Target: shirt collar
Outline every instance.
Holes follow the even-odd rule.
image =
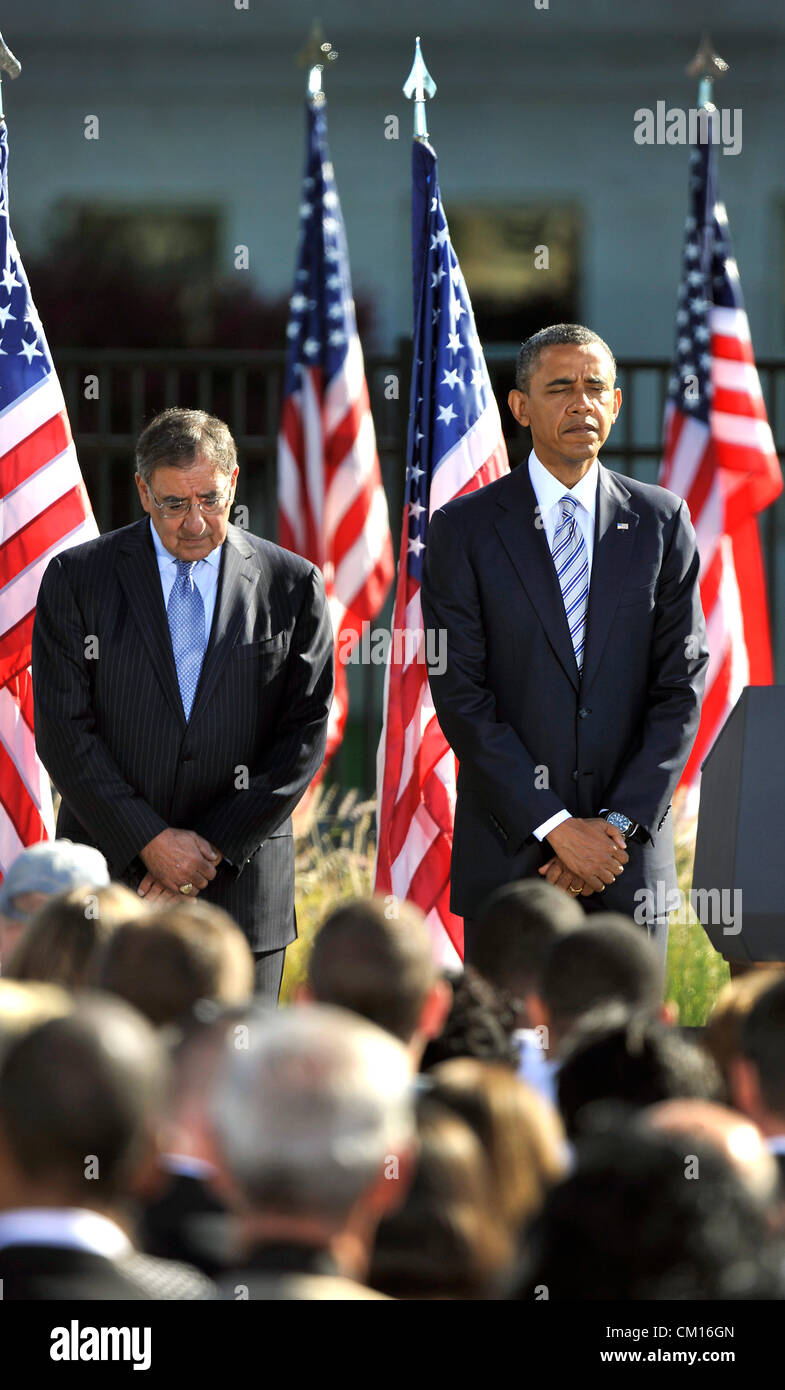
[[[596,511],[596,500],[599,477],[599,466],[596,458],[583,478],[569,490],[541,463],[533,449],[529,456],[529,473],[540,510],[540,515],[544,517],[561,499],[565,493],[575,498],[584,508],[593,521]]]
[[[193,1156],[167,1153],[160,1156],[160,1166],[169,1173],[176,1176],[183,1176],[205,1181],[214,1176],[216,1171],[213,1165],[206,1160]]]
[[[176,564],[177,558],[165,548],[150,518],[150,528],[159,566],[166,562]],[[209,564],[215,567],[219,567],[222,548],[223,543],[209,552],[202,560],[195,562]]]
[[[0,1247],[39,1245],[83,1250],[111,1259],[116,1259],[132,1250],[131,1242],[118,1225],[108,1217],[87,1209],[71,1208],[47,1208],[38,1207],[13,1209],[0,1213]]]

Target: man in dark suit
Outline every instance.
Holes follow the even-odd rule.
[[[293,841],[290,815],[323,759],[333,683],[333,642],[321,573],[309,562],[228,523],[238,475],[234,442],[226,424],[200,411],[172,409],[157,417],[144,431],[136,448],[137,485],[145,519],[60,554],[48,566],[40,587],[33,639],[36,742],[39,755],[62,796],[57,835],[100,847],[114,877],[130,884],[151,901],[199,893],[228,911],[245,930],[257,961],[257,989],[276,1000],[287,946],[295,938]]]
[[[446,669],[429,672],[437,716],[460,763],[452,861],[451,907],[465,918],[467,957],[471,961],[475,921],[488,895],[501,884],[538,873],[584,901],[587,910],[619,910],[646,924],[664,954],[667,937],[667,894],[676,884],[670,800],[695,738],[708,656],[698,586],[698,553],[685,502],[662,488],[619,477],[597,461],[621,405],[612,352],[597,335],[579,325],[556,325],[533,336],[521,348],[509,404],[516,421],[532,430],[530,459],[508,475],[437,510],[430,521],[422,591],[424,621],[446,638]]]
[[[0,1275],[4,1300],[204,1299],[213,1296],[212,1284],[188,1265],[146,1258],[134,1250],[128,1232],[132,1196],[145,1190],[155,1169],[158,1127],[170,1076],[163,1042],[148,1023],[123,1001],[98,996],[82,999],[72,1012],[45,1020],[6,1044],[0,1069]]]

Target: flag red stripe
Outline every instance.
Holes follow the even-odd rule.
[[[22,844],[28,846],[48,837],[39,813],[32,800],[16,765],[8,753],[3,743],[0,741],[0,801]]]
[[[0,587],[4,586],[16,575],[33,563],[61,539],[79,526],[90,514],[90,507],[84,485],[81,481],[33,518],[10,538],[0,549]]]
[[[72,438],[69,423],[63,412],[43,424],[0,458],[0,496],[6,497],[41,468],[48,464],[68,447]]]
[[[0,636],[0,686],[4,686],[21,671],[30,665],[32,633],[34,620],[34,612],[30,612],[12,628]]]
[[[680,783],[688,786],[700,774],[700,766],[712,746],[718,732],[726,708],[732,673],[733,659],[730,649],[726,654],[713,682],[707,689],[702,708],[699,730]]]
[[[370,403],[366,384],[363,380],[359,396],[350,403],[346,412],[338,424],[325,434],[325,465],[327,472],[327,483],[329,487],[330,476],[336,471],[354,446],[366,417],[370,414]]]

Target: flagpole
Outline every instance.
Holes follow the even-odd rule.
[[[310,104],[316,107],[321,106],[326,99],[322,84],[322,75],[325,64],[336,61],[339,54],[330,42],[325,39],[320,22],[316,19],[312,26],[308,39],[296,59],[298,65],[307,67],[306,96]]]
[[[0,34],[0,70],[5,73],[12,79],[18,77],[21,71],[21,64],[7,45]],[[2,102],[2,83],[0,79],[0,124],[5,123],[5,115]]]
[[[704,33],[695,56],[685,69],[687,75],[699,78],[698,107],[707,107],[713,103],[713,81],[723,76],[729,71],[729,65],[716,51],[708,33]]]
[[[419,35],[416,39],[414,60],[410,73],[402,89],[406,98],[414,100],[414,138],[424,142],[428,141],[428,135],[425,106],[426,98],[432,98],[437,90],[436,84],[428,71],[422,54]]]

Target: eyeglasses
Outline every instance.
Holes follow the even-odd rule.
[[[231,485],[221,494],[211,493],[194,504],[188,499],[177,499],[163,503],[159,502],[148,483],[148,491],[154,504],[163,518],[175,518],[187,516],[193,505],[204,515],[215,515],[224,510],[227,504],[231,490]]]

